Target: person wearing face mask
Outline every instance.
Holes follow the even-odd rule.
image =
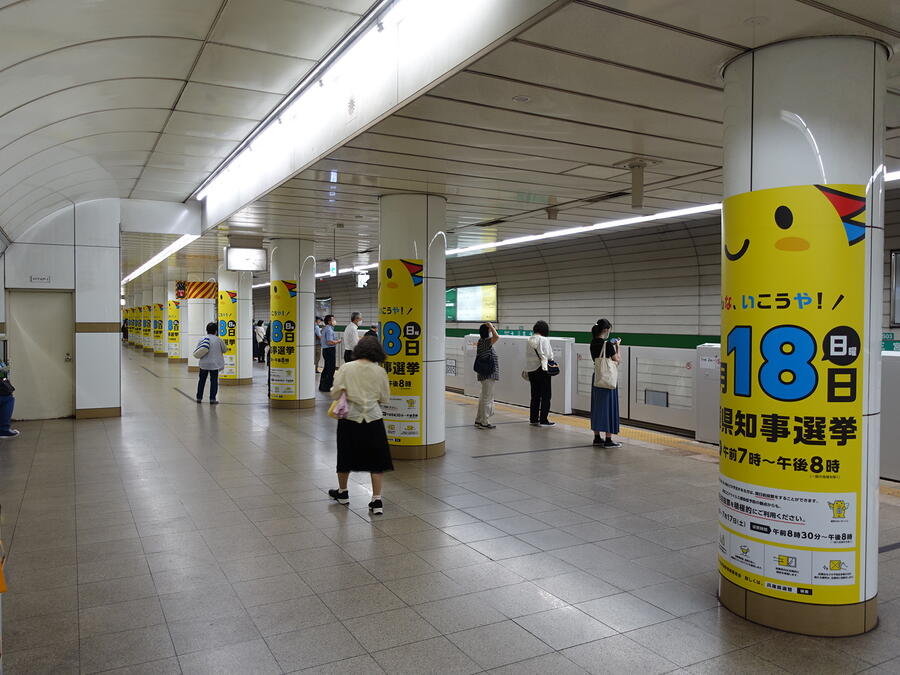
[[[613,440],[612,435],[619,433],[620,429],[618,390],[596,386],[592,381],[591,394],[591,428],[594,433],[593,444],[607,448],[620,448],[622,444]],[[611,323],[604,318],[599,320],[592,328],[592,340],[590,344],[590,351],[592,359],[596,362],[598,358],[608,358],[617,366],[621,360],[619,349],[620,340],[616,338],[610,339]]]

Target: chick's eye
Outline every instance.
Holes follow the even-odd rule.
[[[386,277],[389,279],[391,279],[393,275],[392,268],[388,268],[386,271]]]
[[[781,205],[775,211],[774,218],[778,227],[785,230],[791,227],[793,223],[793,215],[791,210],[787,206]]]

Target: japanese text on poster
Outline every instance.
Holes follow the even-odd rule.
[[[180,300],[169,300],[167,306],[167,332],[168,354],[170,358],[178,358],[180,354]]]
[[[767,596],[814,604],[846,604],[861,601],[860,526],[863,437],[862,409],[866,239],[864,186],[857,185],[779,187],[726,198],[723,208],[721,407],[720,426],[719,562],[722,575],[737,585]]]
[[[424,269],[422,260],[393,259],[380,261],[378,297],[382,345],[387,356],[384,366],[387,372],[391,393],[391,403],[382,406],[388,440],[395,445],[421,445],[423,441],[422,409],[424,382],[423,370],[424,364],[423,341]]]
[[[224,355],[224,361],[225,365],[219,376],[224,379],[237,379],[237,351],[238,345],[237,341],[238,315],[237,291],[219,290],[218,295],[218,330],[219,336],[228,348]]]
[[[293,280],[272,280],[270,287],[270,372],[271,398],[277,400],[297,400],[297,289],[298,283]]]

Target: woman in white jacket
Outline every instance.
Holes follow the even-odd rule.
[[[548,373],[548,361],[553,359],[553,354],[549,339],[549,327],[546,321],[540,320],[535,323],[533,329],[533,335],[528,339],[526,347],[526,368],[531,388],[530,413],[530,424],[534,426],[552,426],[556,424],[548,419],[551,399],[551,377]]]

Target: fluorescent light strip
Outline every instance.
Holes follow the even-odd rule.
[[[460,255],[544,240],[569,236],[573,236],[590,232],[636,224],[700,214],[717,212],[721,210],[721,202],[682,209],[662,212],[656,214],[620,219],[584,226],[551,231],[540,234],[518,237],[487,243],[447,250],[446,255],[451,256]],[[378,262],[366,265],[350,268],[343,268],[338,271],[339,275],[370,270],[378,267]],[[900,170],[884,174],[885,183],[900,181]],[[327,271],[314,275],[318,278],[331,276]],[[266,283],[252,286],[256,288],[270,285]]]
[[[141,275],[183,248],[199,238],[201,235],[192,235],[186,234],[162,250],[121,280],[121,285],[123,286]]]
[[[448,249],[446,253],[448,256],[479,252],[480,251],[550,239],[578,235],[600,230],[642,223],[712,212],[717,212],[721,210],[721,203],[716,203],[683,209],[662,212],[645,216],[640,216],[592,224],[592,225],[550,231],[537,235],[529,235],[453,249]]]
[[[303,94],[308,89],[317,82],[321,84],[322,79],[330,74],[332,67],[339,63],[344,55],[374,26],[384,19],[389,7],[395,4],[398,0],[380,0],[343,38],[294,88],[275,109],[270,112],[257,126],[246,139],[239,144],[229,155],[198,187],[191,196],[199,200],[205,199],[209,187],[217,177],[223,174],[234,164],[236,159],[273,125],[282,123],[282,117]],[[336,182],[336,171],[331,171],[331,182]]]

